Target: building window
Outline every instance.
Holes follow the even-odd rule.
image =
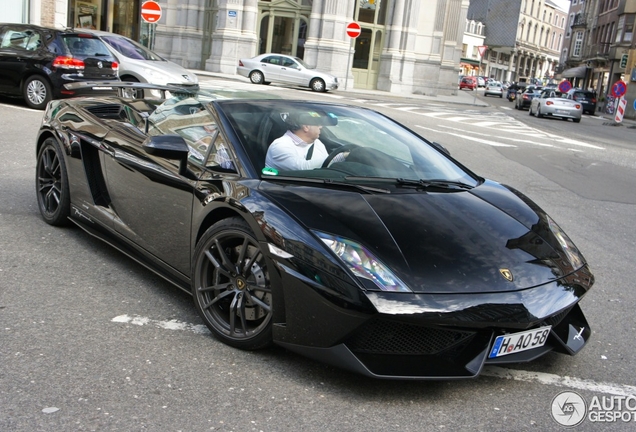
[[[580,57],[581,55],[582,48],[583,42],[583,32],[581,31],[575,33],[575,39],[572,56],[575,57]]]
[[[633,39],[633,34],[634,20],[635,16],[633,15],[628,15],[626,18],[626,22],[624,30],[623,41],[624,42],[631,42]]]

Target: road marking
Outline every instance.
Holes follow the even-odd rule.
[[[481,376],[512,380],[531,383],[536,383],[558,387],[565,387],[592,392],[622,396],[632,396],[636,395],[636,386],[624,385],[612,383],[599,382],[567,376],[562,376],[547,373],[503,368],[496,366],[485,366],[481,372]],[[132,316],[126,315],[119,315],[111,320],[112,322],[142,326],[150,326],[169,330],[188,331],[198,334],[209,334],[210,332],[205,325],[197,325],[179,321],[175,319],[166,321],[152,319],[136,315]]]
[[[141,326],[147,326],[147,325],[170,330],[188,331],[199,334],[209,333],[209,331],[205,325],[196,325],[175,320],[163,321],[153,320],[147,317],[135,316],[121,315],[110,320],[113,322],[122,323],[126,323]]]
[[[509,369],[493,366],[485,366],[481,373],[482,376],[486,376],[540,384],[561,387],[565,387],[599,393],[609,394],[621,396],[632,396],[636,395],[636,386],[599,382],[567,376],[561,376],[554,374]]]

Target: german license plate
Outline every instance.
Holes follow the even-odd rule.
[[[543,346],[546,342],[551,330],[551,325],[527,331],[497,336],[488,358],[494,358],[516,353]]]
[[[558,110],[557,108],[556,113],[559,114],[568,114],[568,111],[566,110]]]
[[[111,90],[114,88],[110,87],[96,86],[91,88],[94,90]]]

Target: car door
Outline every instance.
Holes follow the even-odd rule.
[[[0,29],[0,92],[7,94],[19,95],[22,77],[26,74],[35,51],[27,49],[31,37],[35,38],[36,32],[23,28],[25,27],[7,25]]]
[[[287,57],[281,57],[282,61],[282,65],[280,73],[280,80],[286,82],[290,84],[302,86],[308,86],[310,77],[308,76],[307,72],[301,65],[291,58]]]
[[[264,75],[264,80],[268,82],[276,81],[280,81],[281,72],[282,64],[282,60],[281,56],[277,55],[271,55],[264,58],[260,60],[260,68]]]
[[[108,188],[113,209],[116,214],[113,225],[116,231],[176,270],[183,275],[190,276],[191,228],[193,194],[201,169],[196,162],[202,159],[207,151],[205,141],[197,142],[205,136],[204,125],[214,121],[211,115],[196,99],[190,98],[179,100],[175,98],[157,109],[149,118],[148,135],[180,134],[189,144],[191,151],[189,156],[187,176],[180,174],[179,161],[153,156],[146,152],[142,145],[146,135],[137,129],[124,127],[112,129],[104,141],[104,146],[110,154],[105,163]]]

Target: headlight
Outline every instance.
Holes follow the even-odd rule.
[[[395,276],[391,270],[390,270],[376,258],[367,249],[353,241],[343,238],[320,232],[314,231],[317,236],[338,256],[357,277],[367,279],[371,281],[382,291],[404,292],[412,292],[408,287]]]
[[[546,215],[550,229],[568,258],[574,269],[579,269],[585,264],[585,260],[578,249],[567,235],[550,216]]]

